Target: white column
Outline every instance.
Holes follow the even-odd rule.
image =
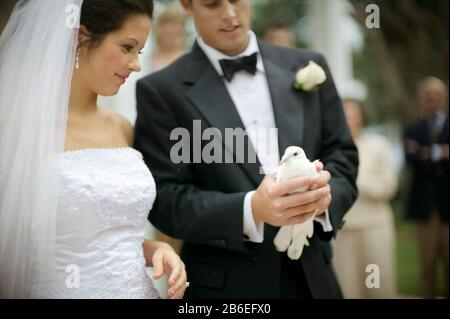
[[[355,37],[360,36],[357,26],[352,20],[353,19],[350,15],[351,5],[347,0],[309,0],[309,7],[311,20],[311,48],[325,55],[332,71],[336,85],[341,95],[359,98],[365,98],[365,86],[353,78],[353,67],[352,54],[355,43]]]

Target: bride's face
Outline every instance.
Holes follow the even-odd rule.
[[[150,18],[146,15],[134,15],[126,20],[121,29],[109,33],[102,41],[99,45],[91,49],[87,48],[80,50],[78,71],[83,80],[92,91],[99,95],[106,96],[111,96],[117,94],[121,86],[132,72],[139,72],[141,68],[139,60],[139,55],[144,46],[150,30],[151,24]]]

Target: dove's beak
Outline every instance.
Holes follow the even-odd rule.
[[[280,165],[282,165],[292,156],[284,156],[281,160]]]

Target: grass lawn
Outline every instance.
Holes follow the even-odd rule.
[[[408,222],[398,220],[396,225],[397,233],[397,275],[398,293],[402,296],[420,296],[419,265],[419,253],[417,247],[415,238],[414,225]],[[443,268],[443,264],[440,262],[438,269],[437,280],[438,294],[444,296],[445,294],[445,282]]]

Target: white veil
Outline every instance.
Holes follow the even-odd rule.
[[[56,166],[56,155],[64,150],[64,144],[71,79],[74,64],[82,0],[19,0],[0,38],[0,298],[24,298],[33,297],[30,288],[33,280],[36,288],[43,283],[45,276],[31,275],[46,272],[50,275],[54,259],[55,229],[58,200],[58,182]]]

